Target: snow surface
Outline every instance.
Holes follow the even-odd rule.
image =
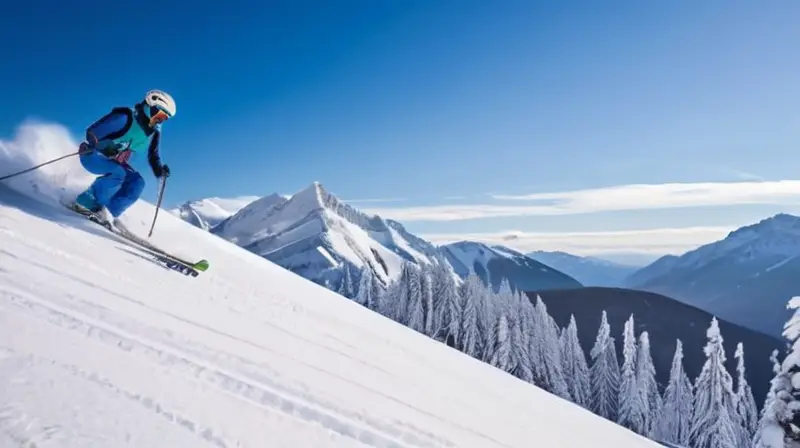
[[[484,244],[480,243],[463,241],[450,244],[443,246],[459,263],[468,269],[470,275],[476,274],[474,265],[479,264],[485,272],[489,272],[488,263],[496,257],[512,258],[508,253],[504,252],[498,251]]]
[[[657,444],[494,368],[391,321],[239,247],[165,213],[160,216],[153,239],[168,248],[210,259],[211,269],[194,280],[161,267],[91,223],[60,208],[33,202],[31,196],[52,204],[53,194],[74,193],[79,182],[62,191],[58,184],[68,170],[75,174],[72,180],[87,180],[72,160],[29,177],[11,182],[23,197],[0,183],[0,446],[81,447],[336,447],[645,447]],[[21,145],[31,160],[44,161],[57,148],[70,149],[63,134],[53,141],[45,128],[32,145]],[[136,203],[124,221],[136,231],[146,232],[153,210],[151,203]],[[0,167],[9,167],[8,152],[4,152]]]

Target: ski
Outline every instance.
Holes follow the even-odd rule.
[[[86,218],[90,221],[101,226],[113,234],[125,240],[130,243],[138,249],[146,253],[161,263],[166,267],[188,276],[197,277],[200,272],[205,272],[209,267],[208,261],[204,259],[194,262],[187,261],[168,252],[156,246],[135,234],[116,228],[100,216],[73,203],[62,203],[66,208]]]

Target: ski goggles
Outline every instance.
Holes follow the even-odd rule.
[[[151,107],[151,117],[149,121],[150,126],[154,127],[162,123],[170,118],[170,117],[166,112],[155,107]]]

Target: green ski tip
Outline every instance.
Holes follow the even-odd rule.
[[[192,265],[193,268],[199,271],[204,272],[209,268],[209,264],[207,260],[203,259]]]

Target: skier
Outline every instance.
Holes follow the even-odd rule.
[[[87,128],[85,141],[80,144],[80,162],[87,171],[98,176],[89,187],[76,198],[75,203],[78,207],[93,213],[114,226],[124,229],[119,220],[120,216],[134,203],[138,200],[144,188],[145,182],[143,178],[128,162],[131,156],[147,148],[147,159],[156,179],[170,176],[169,167],[161,162],[159,150],[162,123],[175,115],[176,111],[175,101],[168,93],[158,90],[150,90],[143,100],[132,107],[115,107],[110,112]]]

